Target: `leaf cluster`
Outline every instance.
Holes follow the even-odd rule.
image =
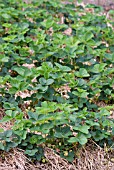
[[[17,146],[25,149],[25,153],[34,159],[41,160],[43,155],[43,144],[53,146],[54,148],[60,150],[60,155],[66,158],[71,162],[75,156],[74,148],[78,146],[82,146],[86,144],[90,138],[103,146],[105,142],[111,145],[113,141],[114,129],[114,121],[110,118],[111,110],[113,109],[114,95],[114,70],[113,66],[114,62],[114,32],[108,23],[112,23],[103,15],[99,15],[102,9],[96,6],[91,7],[95,12],[84,12],[87,8],[84,9],[80,6],[77,7],[73,4],[63,4],[56,0],[51,1],[41,0],[40,1],[34,0],[29,4],[19,0],[4,0],[0,5],[0,107],[5,109],[5,115],[0,123],[9,122],[13,122],[12,128],[9,130],[0,129],[0,149],[8,151],[12,148]],[[104,103],[105,107],[98,106],[100,102]],[[29,93],[25,96],[19,94],[21,94]],[[70,27],[70,33],[67,33],[69,29]]]

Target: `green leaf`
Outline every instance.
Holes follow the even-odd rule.
[[[84,125],[77,127],[73,127],[73,129],[81,132],[85,134],[88,134],[90,132],[88,130],[90,127],[86,125]]]
[[[74,143],[78,142],[78,138],[76,137],[72,137],[67,141],[70,143]]]
[[[87,98],[87,95],[90,93],[86,92],[82,92],[80,95],[81,98]]]
[[[12,17],[10,15],[6,14],[2,14],[1,16],[6,19],[10,19]]]
[[[28,115],[30,119],[38,120],[38,115],[35,111],[35,113],[30,111],[29,110]]]
[[[2,119],[1,121],[0,119],[0,123],[7,122],[13,119],[11,118],[13,117],[8,116],[4,116]]]
[[[77,96],[81,98],[86,98],[89,93],[84,91],[85,92],[81,91],[83,92],[78,92],[79,90],[78,88],[78,91],[73,91],[72,93]]]
[[[95,73],[99,73],[102,72],[107,64],[105,63],[100,63],[102,64],[98,64],[94,65],[94,66],[91,70],[91,72]]]
[[[4,132],[5,137],[11,137],[12,135],[12,130],[8,130]]]
[[[6,55],[1,55],[0,53],[0,61],[1,63],[6,62],[10,61],[9,60],[9,57],[4,56]]]
[[[55,81],[52,79],[48,79],[46,83],[46,85],[49,85],[53,83]]]
[[[18,89],[19,89],[20,83],[20,81],[19,80],[15,78],[16,79],[11,79],[10,82],[12,86],[12,89],[14,87]]]
[[[16,38],[16,35],[10,35],[4,38],[2,39],[9,42],[10,42]]]
[[[75,75],[78,77],[82,77],[80,78],[85,77],[89,77],[90,76],[87,71],[86,69],[82,68],[80,68],[78,72],[75,72]]]
[[[67,66],[62,66],[61,64],[57,63],[54,64],[58,67],[60,67],[58,68],[62,71],[68,72],[71,71],[71,68]]]
[[[21,82],[19,86],[19,90],[22,91],[26,90],[28,88],[29,84],[25,82]]]
[[[4,130],[3,128],[0,128],[0,133],[5,131]]]
[[[78,142],[82,145],[86,144],[87,142],[87,138],[84,134],[80,133],[79,135],[78,133],[77,139],[78,137]]]
[[[14,70],[19,74],[23,76],[24,75],[24,71],[25,71],[23,68],[17,67],[12,70]]]
[[[0,150],[4,150],[5,147],[4,147],[3,143],[0,143]]]
[[[12,112],[14,111],[10,110],[8,110],[5,112],[7,116],[12,117]]]
[[[77,0],[79,4],[80,2],[81,4],[82,0]]]
[[[30,143],[33,144],[37,143],[38,141],[38,139],[36,135],[33,135],[30,139]]]
[[[75,157],[74,151],[71,151],[67,152],[69,151],[65,151],[60,154],[61,157],[66,159],[67,161],[72,162],[74,159],[74,155]],[[65,156],[65,154],[66,153],[69,155]]]
[[[38,149],[33,149],[31,150],[27,149],[24,153],[30,156],[33,156],[37,153]]]
[[[114,63],[114,53],[110,54],[111,53],[106,53],[104,57],[108,60]]]
[[[46,85],[47,82],[45,78],[40,78],[39,81],[41,84],[42,85]]]
[[[87,41],[91,40],[94,36],[93,33],[89,32],[86,32],[84,36],[85,40]]]
[[[21,23],[21,28],[24,29],[28,28],[29,26],[30,25],[26,22],[22,22],[24,23]]]
[[[21,139],[25,140],[27,135],[27,131],[25,130],[15,130],[14,133],[20,137],[21,137]]]
[[[18,90],[19,89],[15,87],[11,87],[9,90],[10,95],[11,94],[15,94]]]

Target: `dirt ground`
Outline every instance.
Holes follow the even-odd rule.
[[[90,3],[98,5],[103,5],[101,6],[105,5],[109,6],[110,4],[114,4],[114,0],[83,0],[84,3]]]

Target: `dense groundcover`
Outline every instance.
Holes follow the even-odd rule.
[[[0,129],[0,150],[8,151],[17,146],[25,150],[25,154],[37,160],[41,160],[43,155],[43,146],[53,147],[62,156],[71,162],[75,156],[75,150],[86,144],[88,141],[92,140],[102,147],[105,144],[112,146],[113,142],[114,128],[113,112],[114,92],[114,80],[113,76],[114,70],[113,66],[114,60],[114,33],[111,21],[104,15],[101,7],[93,6],[86,7],[84,10],[82,6],[75,7],[73,4],[63,4],[56,0],[51,1],[45,0],[34,0],[30,3],[26,4],[20,0],[4,0],[0,2],[0,108],[5,113],[1,117],[0,124],[4,127],[5,123],[9,122],[12,126],[7,130],[3,128]],[[113,10],[110,14],[114,15]]]

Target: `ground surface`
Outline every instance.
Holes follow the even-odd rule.
[[[49,148],[45,148],[45,154],[46,162],[48,163],[41,163],[37,162],[33,163],[28,160],[23,153],[23,151],[22,150],[16,149],[13,150],[9,153],[0,153],[1,156],[0,161],[0,170],[114,170],[114,153],[113,151],[109,153],[108,154],[108,149],[107,152],[105,147],[105,151],[101,148],[92,142],[90,142],[92,143],[87,145],[86,148],[81,149],[79,154],[72,164],[69,163],[56,154],[55,154],[53,150]]]
[[[84,3],[91,3],[99,5],[107,5],[107,6],[113,3],[114,3],[113,0],[83,0]]]

